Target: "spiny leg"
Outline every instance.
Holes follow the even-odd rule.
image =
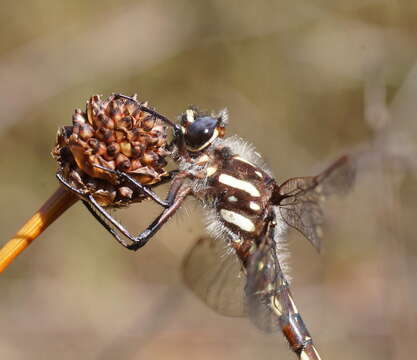
[[[137,236],[136,238],[132,239],[133,243],[127,248],[135,251],[144,246],[150,239],[176,212],[180,207],[188,195],[192,193],[192,188],[188,185],[184,185],[175,189],[175,194],[168,194],[168,199],[172,198],[172,204],[167,208],[149,225],[147,229]]]
[[[152,222],[150,226],[136,237],[130,234],[128,230],[116,220],[101,206],[97,202],[92,195],[89,195],[85,198],[86,202],[85,204],[87,208],[93,215],[115,238],[119,243],[128,249],[135,251],[144,246],[168,219],[174,215],[185,199],[192,191],[191,187],[188,185],[183,185],[183,178],[179,176],[173,180],[166,201],[171,205],[165,209],[157,219]],[[132,243],[128,244],[122,240],[117,232],[129,239]]]
[[[97,164],[93,166],[96,167],[107,172],[114,174],[121,178],[123,178],[127,180],[137,187],[140,191],[147,195],[150,198],[160,205],[164,207],[168,207],[169,206],[168,202],[163,200],[159,198],[157,194],[146,186],[142,184],[126,173],[118,170],[114,170]]]
[[[136,96],[132,97],[117,93],[113,94],[116,98],[120,98],[132,101],[133,102],[143,111],[148,113],[157,118],[158,118],[175,129],[179,128],[180,129],[179,125],[178,125],[174,123],[166,117],[155,111],[141,104],[136,98]]]
[[[112,229],[110,225],[99,215],[97,211],[98,211],[89,201],[83,200],[82,199],[82,203],[98,222],[111,234],[119,243],[125,247],[128,247],[128,245],[119,235],[114,229]]]
[[[131,241],[135,241],[135,237],[122,225],[112,216],[96,201],[92,195],[88,195],[84,203],[88,209],[93,215],[105,228],[107,230],[111,233],[120,244],[129,249],[129,244],[125,243],[116,232],[115,229]],[[113,228],[110,227],[108,223],[109,223],[113,226]],[[102,218],[98,215],[99,213],[102,217]]]
[[[127,230],[122,227],[108,212],[97,203],[92,195],[89,195],[76,188],[66,181],[62,175],[62,174],[57,173],[56,176],[59,181],[67,188],[78,195],[81,199],[83,204],[87,209],[100,224],[121,244],[125,247],[129,246],[119,235],[115,230],[111,228],[109,224],[103,219],[105,219],[113,225],[118,230],[125,236],[128,234]],[[125,229],[121,232],[120,228]],[[100,213],[103,217],[99,216]]]
[[[183,186],[184,174],[174,171],[169,174],[174,176],[166,201],[159,200],[168,206],[162,213],[148,228],[136,237],[130,234],[128,230],[116,220],[100,205],[97,202],[91,194],[86,194],[74,187],[65,180],[61,174],[56,175],[59,181],[70,190],[78,194],[82,199],[84,204],[88,210],[101,225],[123,246],[131,250],[136,251],[147,243],[150,239],[169,218],[174,215],[185,199],[192,191],[191,187],[187,185]],[[138,183],[133,178],[129,177],[131,181],[141,189],[144,188],[142,184]],[[121,237],[118,232],[130,240],[133,244],[127,244]],[[104,170],[114,170],[104,168]]]
[[[85,199],[86,197],[85,193],[80,190],[76,188],[66,181],[62,174],[58,173],[57,172],[56,176],[60,183],[66,187],[69,190],[75,193],[82,198]]]
[[[171,126],[174,132],[174,143],[175,143],[179,153],[184,159],[188,159],[189,157],[186,147],[185,143],[184,134],[182,130],[180,125],[173,122],[166,117],[151,109],[142,105],[138,101],[135,97],[131,97],[121,94],[117,93],[113,95],[117,98],[121,98],[129,100],[135,103],[141,110],[150,114],[155,117],[160,119],[168,125]]]

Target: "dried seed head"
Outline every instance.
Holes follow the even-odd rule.
[[[166,126],[160,120],[141,110],[137,103],[127,99],[117,97],[113,95],[103,101],[99,95],[95,95],[87,102],[86,111],[76,110],[72,118],[73,125],[61,128],[58,132],[56,145],[53,150],[53,155],[60,165],[58,170],[70,184],[88,194],[92,194],[99,203],[104,206],[121,206],[140,201],[146,197],[129,183],[121,182],[115,175],[94,166],[97,165],[126,172],[143,184],[150,185],[160,182],[167,174],[164,168],[166,164],[165,157],[170,154],[167,148]],[[148,103],[142,103],[145,107]]]

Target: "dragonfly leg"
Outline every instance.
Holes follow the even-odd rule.
[[[183,184],[183,177],[178,177],[172,181],[170,189],[166,201],[169,205],[143,232],[136,236],[131,235],[129,231],[109,214],[103,207],[99,205],[92,195],[88,195],[85,200],[84,204],[97,220],[104,226],[106,230],[110,232],[120,244],[130,250],[136,251],[145,245],[160,228],[164,224],[172,217],[192,190],[191,186]],[[122,235],[132,242],[129,244],[122,240]]]
[[[78,189],[73,186],[68,182],[65,179],[60,173],[57,173],[56,176],[60,183],[66,187],[69,190],[75,193],[82,198],[86,198],[86,194],[82,191]]]
[[[154,201],[158,204],[164,207],[168,207],[169,204],[165,201],[159,198],[157,194],[149,188],[139,182],[127,173],[117,170],[110,169],[97,164],[93,166],[96,167],[107,172],[114,174],[120,178],[123,178],[127,180],[132,184],[136,186],[139,190],[145,194]]]
[[[127,247],[128,249],[136,251],[137,250],[146,244],[155,233],[173,216],[180,207],[188,195],[192,193],[192,189],[190,185],[186,185],[173,189],[172,186],[170,192],[168,195],[167,200],[171,205],[162,212],[147,228],[147,229],[137,236],[136,238],[132,239],[133,243]]]
[[[173,141],[176,145],[179,155],[185,159],[189,159],[188,153],[186,149],[184,134],[182,130],[180,125],[175,123],[159,113],[141,104],[135,97],[131,97],[118,93],[113,95],[117,98],[121,98],[129,100],[135,102],[140,109],[145,112],[161,120],[168,125],[172,127],[174,133],[174,137]]]
[[[104,209],[100,207],[100,209],[96,207],[93,203],[87,200],[82,200],[82,203],[93,216],[111,235],[123,246],[127,248],[129,246],[128,245],[122,238],[116,230],[116,229],[120,231],[116,225],[113,229],[111,226],[106,220],[109,221],[108,219],[111,218],[113,219],[110,214],[107,213]],[[111,224],[114,226],[113,222]],[[120,225],[121,227],[121,224],[117,224]],[[124,232],[123,235],[125,235]],[[105,213],[106,215],[103,214]]]

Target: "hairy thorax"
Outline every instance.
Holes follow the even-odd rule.
[[[237,153],[239,149],[230,145],[227,141],[218,142],[202,155],[194,158],[192,164],[188,164],[190,176],[194,178],[194,195],[202,202],[207,214],[207,227],[212,236],[226,238],[229,244],[238,252],[247,252],[256,245],[258,239],[264,235],[266,219],[271,213],[269,202],[274,186],[274,181],[270,174],[260,166],[253,163],[253,159],[248,159],[244,151]]]

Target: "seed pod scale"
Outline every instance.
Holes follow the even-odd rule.
[[[165,168],[166,162],[165,157],[170,154],[167,150],[167,130],[165,125],[158,119],[144,111],[133,101],[113,95],[103,100],[100,95],[94,95],[88,101],[84,112],[78,109],[74,113],[72,126],[66,126],[58,130],[57,141],[52,153],[58,164],[58,172],[63,176],[65,180],[77,189],[87,194],[92,194],[102,206],[117,207],[140,201],[145,198],[144,194],[128,184],[121,184],[115,175],[95,166],[99,165],[114,170],[120,170],[133,176],[136,180],[145,185],[155,185],[167,176]]]

